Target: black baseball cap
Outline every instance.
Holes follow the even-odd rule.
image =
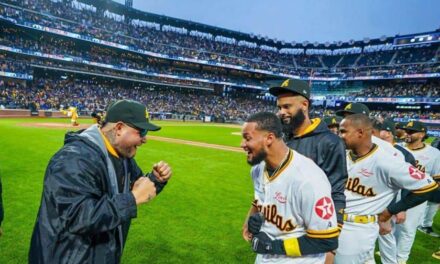
[[[382,130],[388,131],[390,132],[394,135],[396,134],[395,123],[390,120],[385,120],[382,122],[381,129]]]
[[[405,125],[405,123],[401,122],[396,122],[395,124],[395,128],[398,129],[403,129],[403,128]]]
[[[403,128],[405,130],[417,132],[427,132],[427,129],[423,122],[416,121],[411,121],[407,123]]]
[[[282,94],[288,93],[292,93],[300,95],[306,98],[306,99],[310,99],[310,94],[311,90],[307,82],[301,80],[295,79],[287,79],[281,82],[280,82],[269,88],[269,93],[273,95],[274,96],[278,96]]]
[[[133,126],[134,127],[142,130],[151,131],[157,131],[162,128],[149,122],[149,120],[147,117],[147,111],[146,107],[142,104],[136,101],[130,100],[119,100],[109,105],[105,118],[105,122],[112,122],[114,123],[119,122],[123,122]]]
[[[346,105],[344,109],[342,110],[337,111],[336,114],[338,116],[343,116],[346,114],[350,114],[348,115],[355,114],[364,114],[368,116],[370,112],[368,107],[364,104],[360,103],[348,103],[350,104]]]
[[[342,120],[343,119],[339,116],[326,116],[328,117],[324,117],[323,121],[328,125],[326,126],[338,126]]]

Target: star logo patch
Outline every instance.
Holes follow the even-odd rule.
[[[410,166],[409,169],[409,173],[411,177],[417,180],[420,180],[425,178],[425,174],[423,172],[412,166]]]
[[[328,197],[323,197],[316,202],[315,207],[315,211],[317,215],[321,218],[326,220],[331,218],[333,216],[334,212],[334,208],[332,200]]]

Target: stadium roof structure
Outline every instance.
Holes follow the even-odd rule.
[[[338,41],[322,43],[314,42],[312,43],[307,41],[299,43],[294,41],[290,42],[287,42],[254,35],[255,34],[246,33],[186,20],[152,13],[128,7],[120,3],[115,2],[111,0],[77,0],[89,5],[92,5],[102,10],[108,10],[111,12],[133,19],[137,19],[157,23],[163,25],[169,25],[175,27],[182,27],[190,31],[195,30],[206,33],[210,33],[214,36],[222,36],[255,43],[259,45],[264,45],[277,48],[278,49],[324,49],[331,50],[349,48],[360,47],[362,48],[366,46],[373,45],[392,44],[396,37],[403,37],[399,35],[393,36],[384,36],[380,38],[370,39],[366,38],[362,40],[352,40],[344,42]],[[416,33],[419,34],[430,34],[434,32],[426,32],[424,33]],[[440,32],[439,28],[435,32]],[[404,35],[406,36],[410,36],[414,34]]]

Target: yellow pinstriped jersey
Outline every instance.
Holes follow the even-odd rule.
[[[440,178],[440,151],[433,147],[425,144],[423,148],[417,149],[411,149],[405,145],[406,149],[411,152],[416,160],[416,165],[419,170],[423,171],[434,179],[439,180]]]
[[[323,171],[310,159],[291,149],[287,162],[269,177],[265,167],[265,162],[260,163],[252,168],[251,173],[254,185],[254,204],[265,217],[265,221],[260,231],[267,233],[273,239],[280,239],[284,240],[288,238],[299,237],[305,235],[315,238],[330,238],[338,236],[339,232],[336,220],[336,214],[331,196],[331,187],[327,177]],[[256,263],[321,263],[324,259],[324,254],[316,254],[297,257],[278,256],[270,255],[258,255]]]
[[[426,175],[410,164],[398,159],[389,152],[379,146],[375,145],[373,149],[366,155],[355,160],[353,160],[349,152],[347,155],[348,178],[345,191],[346,199],[346,213],[357,215],[373,215],[381,213],[390,203],[397,192],[401,189],[406,189],[416,193],[421,193],[430,191],[438,187],[430,176]]]

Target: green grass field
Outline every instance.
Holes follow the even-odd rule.
[[[173,178],[165,190],[155,200],[139,208],[137,217],[132,224],[123,257],[123,263],[253,263],[255,257],[249,245],[241,239],[241,227],[253,196],[253,191],[249,173],[250,167],[246,164],[244,154],[233,152],[151,140],[138,150],[137,159],[139,165],[146,171],[150,170],[153,163],[162,160],[169,162],[173,169]],[[68,123],[68,119],[40,119],[0,119],[0,175],[3,185],[3,199],[5,210],[5,219],[2,226],[4,234],[0,239],[0,263],[26,263],[30,238],[40,202],[44,172],[49,159],[62,145],[65,129],[25,127],[19,124],[27,122],[57,122]],[[153,135],[239,147],[241,137],[233,134],[241,129],[208,124],[173,122],[156,122],[164,127]],[[409,263],[440,263],[431,257],[432,252],[440,246],[440,240],[418,233]],[[437,214],[435,229],[440,230],[440,214]],[[83,123],[90,120],[79,120]]]

